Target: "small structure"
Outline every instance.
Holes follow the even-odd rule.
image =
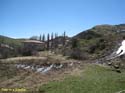
[[[31,52],[31,54],[34,54],[35,52],[35,55],[37,51],[41,51],[45,49],[45,43],[37,40],[26,40],[24,41],[23,41],[25,52]]]
[[[45,43],[40,41],[34,40],[25,40],[24,42],[23,40],[24,46],[24,47],[28,48],[32,50],[38,50],[36,51],[43,50],[45,47]]]

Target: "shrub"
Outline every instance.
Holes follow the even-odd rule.
[[[87,59],[87,55],[85,54],[86,53],[81,50],[77,48],[73,48],[75,49],[72,49],[70,56],[71,58],[81,60],[86,60]]]

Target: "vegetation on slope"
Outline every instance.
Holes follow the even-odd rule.
[[[19,56],[21,52],[22,44],[23,43],[21,43],[23,39],[15,39],[3,36],[0,35],[0,58],[6,58],[10,57]],[[2,45],[5,46],[5,47],[1,47]],[[6,46],[7,46],[8,47],[6,47]]]
[[[0,43],[6,44],[11,46],[12,47],[16,47],[21,46],[21,39],[15,39],[7,37],[0,35]]]
[[[78,54],[81,54],[84,59],[84,55],[87,55],[89,59],[95,59],[108,55],[114,51],[114,49],[117,49],[121,41],[125,38],[125,34],[124,29],[125,29],[125,25],[100,25],[96,26],[88,30],[82,32],[73,37],[72,40],[76,39],[77,43],[77,47],[74,49],[78,48],[76,49],[82,52]],[[81,56],[80,60],[82,58]],[[72,43],[74,43],[73,41]],[[72,52],[74,52],[73,50]],[[77,54],[76,55],[77,57]]]

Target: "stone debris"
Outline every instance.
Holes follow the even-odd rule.
[[[58,70],[65,67],[66,65],[66,67],[70,67],[74,66],[74,63],[72,62],[68,63],[60,63],[56,64],[58,63],[48,64],[44,65],[46,64],[40,65],[36,64],[36,65],[29,64],[31,65],[25,64],[15,64],[16,68],[18,69],[22,69],[29,70],[42,73],[46,73],[51,70],[53,69]]]

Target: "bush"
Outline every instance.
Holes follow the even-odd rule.
[[[81,60],[86,60],[87,58],[86,54],[84,54],[86,53],[81,50],[77,48],[74,49],[72,49],[70,56],[71,58]]]
[[[22,48],[22,55],[25,56],[31,56],[32,55],[32,51],[30,49],[26,48]]]
[[[0,48],[0,53],[1,57],[0,58],[7,58],[16,56],[16,52],[13,50],[11,50],[7,48]]]

